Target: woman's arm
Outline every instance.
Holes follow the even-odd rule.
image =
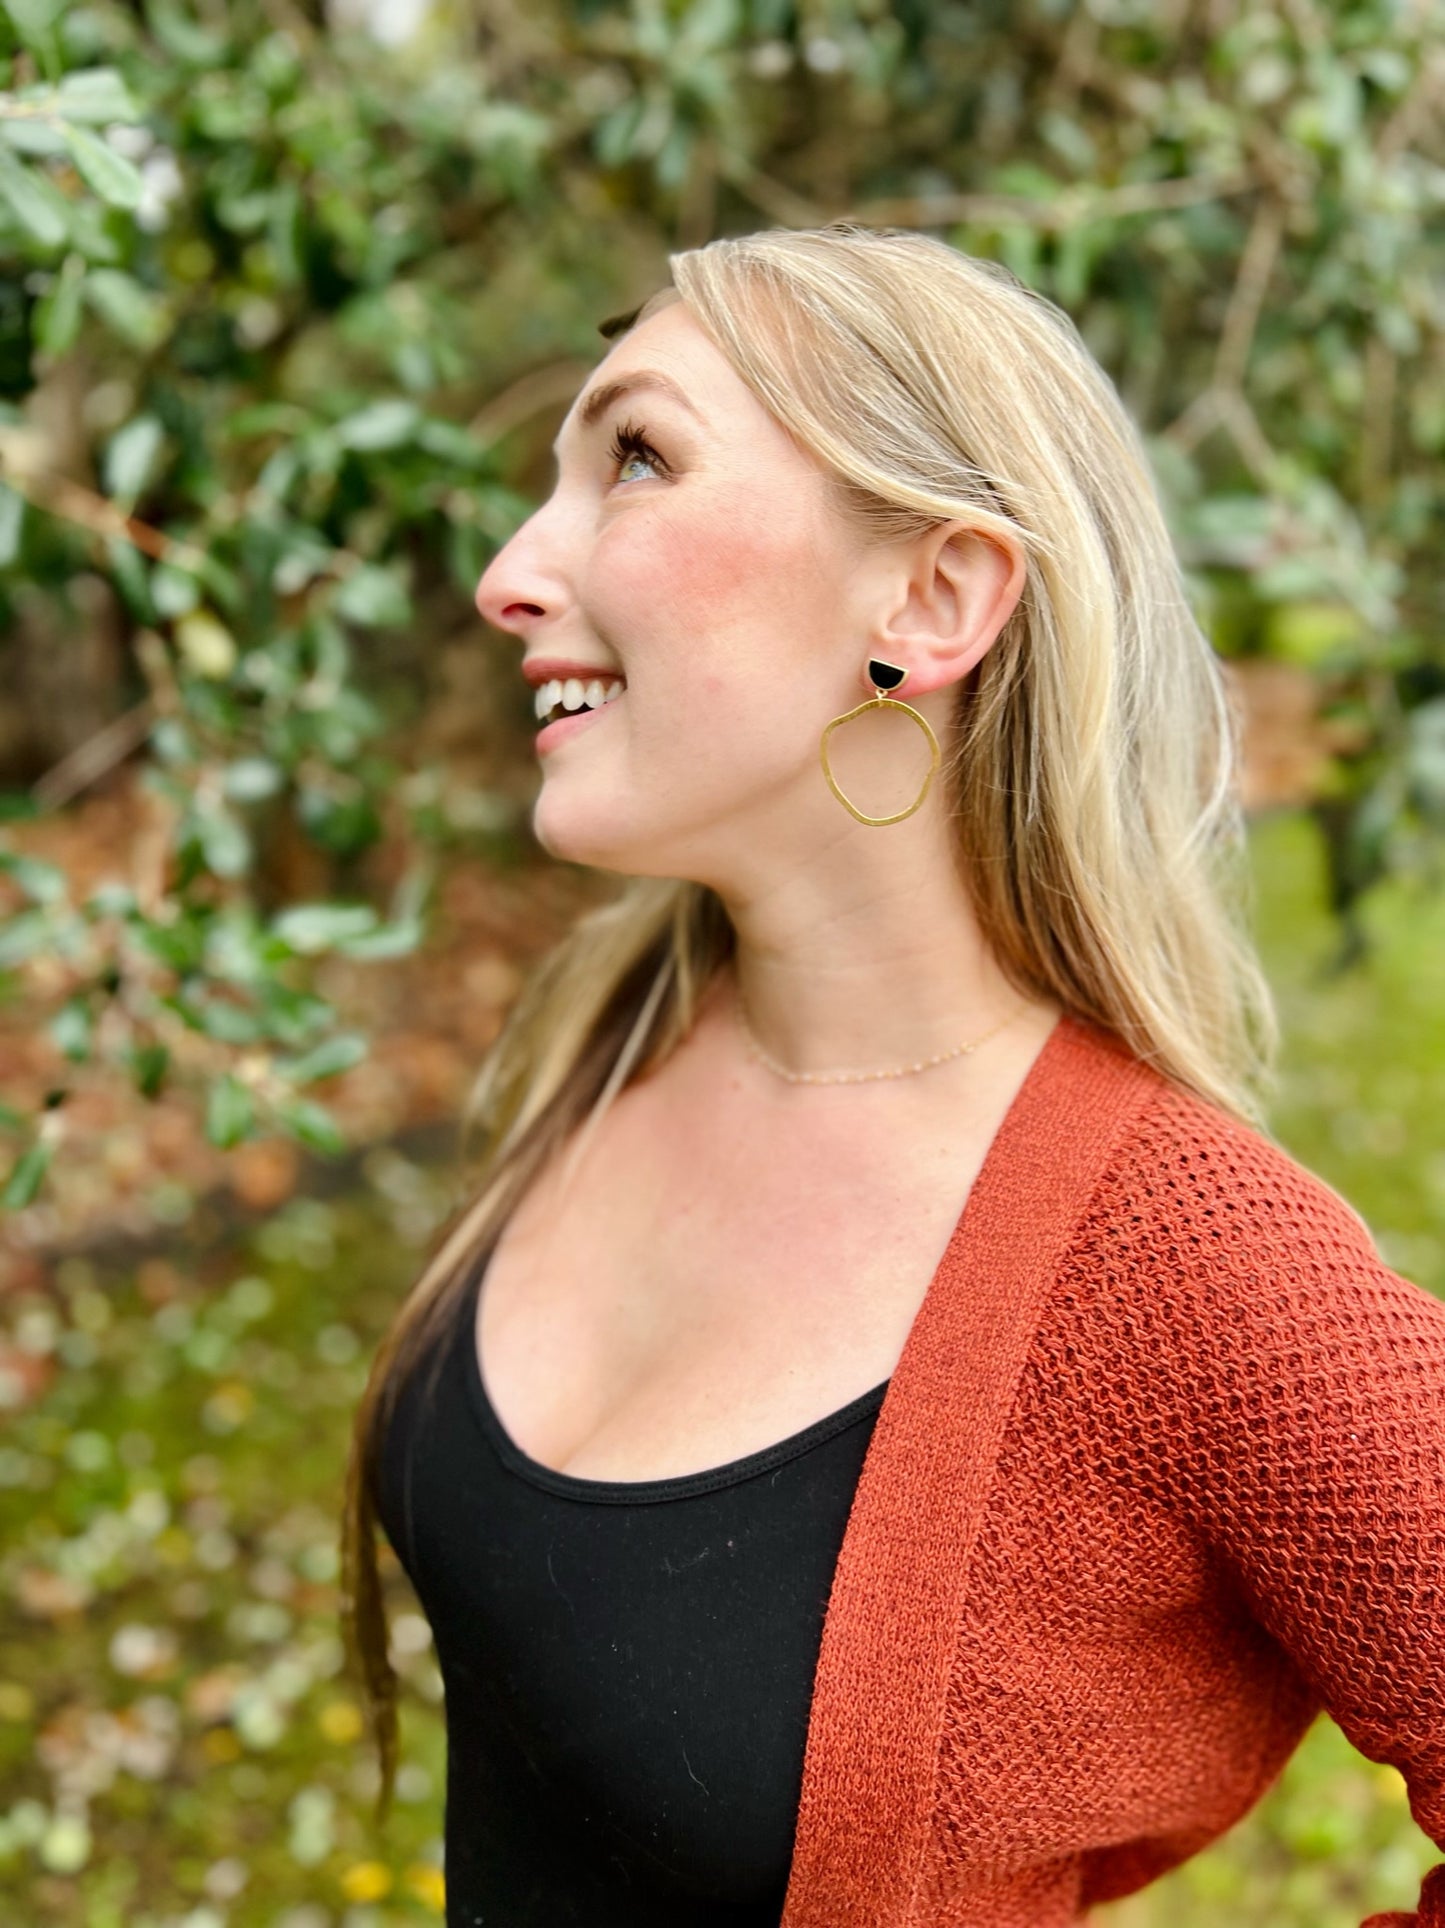
[[[1172,1335],[1178,1433],[1169,1475],[1175,1499],[1229,1566],[1256,1616],[1314,1686],[1331,1715],[1360,1753],[1401,1771],[1417,1824],[1445,1850],[1445,1305],[1383,1264],[1362,1222],[1329,1187],[1265,1141],[1241,1140],[1248,1162],[1212,1153],[1192,1176],[1198,1208],[1189,1213],[1188,1289]],[[1426,1877],[1417,1913],[1376,1913],[1365,1928],[1445,1928],[1445,1866]]]

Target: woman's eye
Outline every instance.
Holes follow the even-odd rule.
[[[609,453],[614,463],[621,467],[638,459],[652,466],[657,473],[665,473],[666,466],[646,438],[642,430],[628,422],[616,429]]]

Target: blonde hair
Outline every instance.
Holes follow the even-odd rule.
[[[1018,540],[1027,555],[1027,584],[1005,628],[958,689],[955,729],[942,774],[958,864],[985,939],[1014,987],[1106,1028],[1168,1078],[1247,1123],[1261,1126],[1278,1038],[1271,997],[1247,930],[1249,897],[1233,723],[1218,661],[1194,617],[1139,434],[1068,317],[1002,268],[924,235],[840,223],[816,230],[757,232],[670,255],[672,284],[602,331],[611,334],[678,299],[755,395],[823,467],[837,507],[866,543],[904,539],[948,519]],[[355,1421],[343,1516],[343,1625],[382,1762],[379,1820],[389,1807],[396,1754],[396,1697],[376,1555],[374,1491],[377,1449],[403,1380],[443,1329],[515,1202],[581,1124],[584,1138],[620,1088],[661,1064],[690,1029],[700,997],[733,948],[732,926],[716,893],[693,882],[638,878],[584,917],[532,975],[483,1067],[470,1111],[483,1136],[476,1192],[444,1233],[379,1348]]]

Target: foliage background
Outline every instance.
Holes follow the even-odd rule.
[[[0,13],[0,1167],[10,1237],[0,1381],[19,1430],[0,1458],[12,1533],[8,1774],[0,1872],[48,1922],[365,1924],[435,1910],[436,1728],[419,1729],[414,1815],[391,1844],[370,1843],[342,1764],[356,1740],[333,1666],[329,1521],[347,1400],[411,1259],[381,1244],[370,1296],[334,1266],[377,1241],[368,1211],[424,1225],[435,1176],[406,1160],[361,1171],[366,1196],[292,1200],[255,1253],[232,1244],[114,1281],[75,1242],[102,1237],[125,1187],[128,1224],[187,1223],[206,1144],[258,1206],[297,1183],[281,1145],[334,1156],[412,1118],[418,1098],[377,1099],[388,1028],[363,981],[397,984],[448,941],[485,966],[451,1042],[474,1059],[551,915],[592,887],[545,861],[529,835],[531,708],[506,654],[482,644],[470,598],[484,564],[545,488],[550,434],[601,350],[595,326],[667,279],[666,253],[729,232],[848,219],[923,229],[1006,263],[1073,314],[1147,433],[1180,546],[1249,725],[1272,966],[1304,1028],[1281,1128],[1400,1245],[1393,1262],[1439,1290],[1445,1176],[1418,1078],[1442,1014],[1401,991],[1426,972],[1445,809],[1445,683],[1438,534],[1445,521],[1445,11],[1438,2],[934,0],[736,0],[311,6],[302,0],[4,0]],[[1347,1921],[1357,1878],[1399,1886],[1420,1855],[1397,1800],[1323,1731],[1235,1862],[1199,1863],[1237,1920]],[[1126,1905],[1128,1924],[1186,1920],[1181,1889]],[[316,1355],[316,1405],[298,1414],[285,1360]],[[262,1849],[236,1803],[266,1808],[266,1885],[241,1879]],[[170,1190],[139,1182],[167,1122]],[[265,1484],[280,1455],[296,1468],[289,1512]],[[1330,984],[1296,981],[1304,961],[1354,969]],[[438,1075],[432,1112],[454,1110],[460,1085]],[[174,1651],[158,1632],[177,1614],[193,1623]]]
[[[7,691],[0,746],[14,816],[59,807],[142,743],[157,832],[144,873],[81,896],[63,870],[6,859],[16,905],[0,966],[46,957],[59,1073],[13,1112],[12,1207],[35,1197],[66,1126],[67,1069],[99,1055],[152,1097],[174,1076],[206,1090],[208,1133],[223,1146],[275,1126],[325,1146],[337,1133],[304,1086],[358,1062],[366,1043],[307,990],[307,957],[400,955],[419,940],[438,785],[410,755],[461,677],[516,752],[529,722],[519,680],[479,669],[470,596],[482,567],[534,499],[554,418],[597,356],[596,322],[666,280],[666,251],[740,228],[849,219],[922,228],[1001,260],[1072,312],[1147,432],[1212,633],[1232,660],[1303,669],[1322,758],[1308,785],[1351,946],[1359,894],[1386,869],[1437,870],[1445,805],[1445,676],[1435,538],[1445,519],[1445,113],[1441,5],[1099,1],[1090,5],[664,4],[440,8],[390,48],[284,0],[200,6],[9,0],[0,142],[0,244],[13,268],[0,310],[0,593]],[[470,812],[527,843],[500,745],[490,743]],[[382,903],[374,864],[390,812],[403,858]],[[286,852],[301,847],[315,899],[286,904]]]

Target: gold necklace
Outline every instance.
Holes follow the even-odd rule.
[[[789,1071],[766,1053],[751,1026],[740,984],[735,979],[734,988],[736,1007],[750,1054],[781,1078],[791,1083],[827,1084],[860,1082],[899,1077],[922,1071],[959,1056],[970,1054],[998,1033],[1026,1008],[1026,1000],[1019,1003],[998,1023],[982,1035],[935,1056],[913,1064],[887,1070],[814,1074]]]

